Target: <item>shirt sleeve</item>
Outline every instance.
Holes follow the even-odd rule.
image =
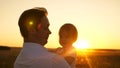
[[[65,59],[60,56],[55,54],[52,54],[48,56],[44,56],[43,58],[39,58],[35,60],[31,61],[32,62],[28,65],[30,66],[26,68],[70,68],[69,64],[65,61]],[[41,63],[41,61],[42,61],[42,62]]]
[[[63,57],[56,55],[53,59],[53,68],[70,68],[69,64],[67,63]]]

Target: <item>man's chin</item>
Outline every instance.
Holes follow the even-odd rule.
[[[46,41],[48,40],[44,41],[43,45],[47,44],[48,41]]]

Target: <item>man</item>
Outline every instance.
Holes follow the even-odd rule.
[[[20,29],[21,34],[24,40],[23,47],[23,48],[17,58],[14,64],[14,68],[68,68],[70,67],[65,60],[61,57],[55,54],[48,52],[46,48],[44,48],[44,46],[47,42],[47,40],[49,36],[49,34],[51,34],[50,30],[49,29],[49,25],[50,25],[48,20],[47,15],[48,14],[46,9],[45,8],[41,8],[37,7],[37,8],[30,9],[23,12],[19,19],[19,22],[18,22]]]

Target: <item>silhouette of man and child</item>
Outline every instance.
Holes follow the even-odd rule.
[[[51,31],[49,29],[49,25],[50,25],[49,21],[47,17],[48,13],[46,9],[47,8],[39,7],[34,7],[36,8],[29,9],[24,11],[21,15],[19,19],[18,23],[22,37],[23,37],[23,47],[21,51],[17,57],[14,64],[14,68],[75,68],[76,60],[76,53],[75,49],[72,45],[77,39],[78,33],[76,28],[73,24],[69,23],[63,24],[60,29],[59,32],[59,42],[62,47],[63,48],[58,48],[56,49],[56,53],[49,52],[47,49],[47,48],[44,47],[47,42],[48,38],[51,33]]]

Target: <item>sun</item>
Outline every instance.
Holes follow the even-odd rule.
[[[90,47],[90,45],[88,41],[84,40],[78,40],[74,45],[75,48],[78,49],[86,49]]]

